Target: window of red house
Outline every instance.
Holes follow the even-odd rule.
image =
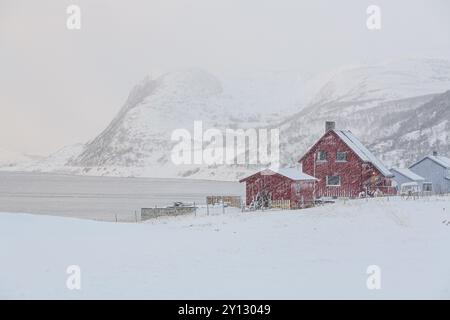
[[[347,152],[343,152],[339,151],[336,154],[336,162],[346,162],[347,160]]]
[[[325,151],[318,151],[317,154],[317,161],[323,161],[321,162],[327,161],[327,152]]]
[[[340,176],[326,176],[326,185],[329,186],[340,186],[341,184],[341,180]]]
[[[296,195],[299,195],[301,192],[301,188],[302,190],[301,184],[300,182],[296,182],[295,184],[294,182],[294,191]]]

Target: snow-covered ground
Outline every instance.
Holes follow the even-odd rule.
[[[128,298],[181,299],[250,298],[254,299],[311,298],[360,298],[364,299],[399,298],[450,298],[450,197],[433,197],[417,200],[387,199],[353,200],[311,209],[289,211],[244,213],[238,212],[206,216],[200,213],[195,216],[159,219],[145,223],[109,223],[58,217],[4,213],[0,214],[0,298]],[[81,268],[81,291],[66,289],[66,267],[78,264]],[[381,267],[381,290],[369,290],[366,285],[367,269],[371,264]]]

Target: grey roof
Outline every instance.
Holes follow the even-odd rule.
[[[306,180],[317,180],[316,178],[305,173],[296,168],[282,168],[275,170],[269,169],[267,169],[289,178],[295,181]]]
[[[350,148],[355,152],[362,161],[371,163],[386,177],[391,177],[393,176],[389,169],[376,157],[355,137],[351,131],[347,130],[333,130],[348,146]]]
[[[442,166],[446,168],[450,168],[450,159],[446,157],[442,156],[429,156],[432,160],[438,163]]]
[[[420,160],[412,164],[409,168],[411,168],[421,162],[426,159],[429,159],[433,161],[443,167],[449,169],[450,167],[450,158],[448,158],[444,156],[438,156],[428,155],[426,156]]]
[[[424,181],[426,180],[422,177],[418,175],[409,169],[407,168],[393,168],[392,167],[391,172],[396,173],[398,173],[409,179],[413,181]]]
[[[317,180],[317,179],[307,174],[302,172],[300,169],[296,168],[282,168],[276,169],[268,168],[257,172],[240,180],[240,182],[242,182],[255,175],[255,174],[260,173],[263,175],[269,175],[275,173],[279,174],[288,178],[294,181],[308,181]]]

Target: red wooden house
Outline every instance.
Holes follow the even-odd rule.
[[[285,168],[276,170],[266,169],[239,180],[246,183],[246,205],[249,206],[253,204],[259,207],[269,207],[271,203],[275,203],[278,201],[286,201],[289,208],[299,208],[308,206],[312,204],[314,200],[314,194],[313,196],[315,178],[302,172],[296,168]]]
[[[389,194],[395,194],[395,190],[392,186],[391,181],[392,174],[379,159],[378,159],[348,130],[335,130],[335,122],[327,122],[326,125],[325,133],[309,150],[299,161],[302,165],[302,171],[317,178],[318,179],[314,189],[315,197],[317,198],[325,196],[338,197],[357,197],[363,192],[370,194],[376,193]]]

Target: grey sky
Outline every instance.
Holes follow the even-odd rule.
[[[170,70],[187,67],[200,67],[218,74],[226,70],[297,69],[307,73],[321,72],[346,64],[377,61],[387,58],[403,56],[429,56],[450,57],[450,4],[448,0],[410,1],[382,1],[348,0],[344,1],[252,0],[71,0],[42,0],[38,1],[0,0],[0,147],[21,152],[46,154],[73,142],[84,142],[99,133],[109,122],[121,106],[131,88],[147,74],[157,75]],[[366,27],[366,8],[371,4],[380,5],[382,12],[382,30],[370,32]],[[82,29],[78,31],[66,30],[66,7],[70,4],[80,5],[82,12]]]

